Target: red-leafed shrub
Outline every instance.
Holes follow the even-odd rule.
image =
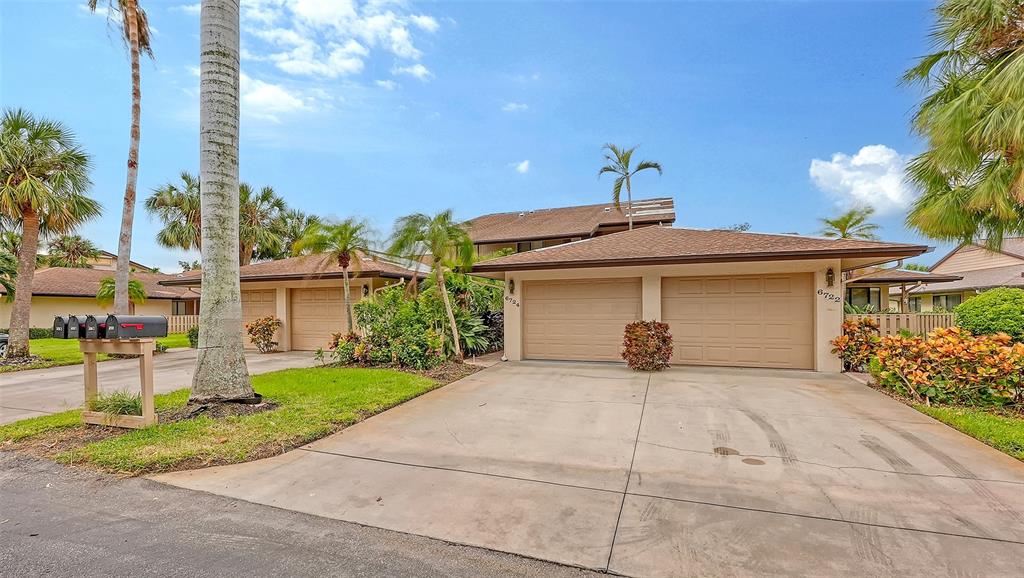
[[[668,367],[673,349],[672,337],[667,324],[655,321],[636,321],[625,326],[622,357],[630,368],[636,371],[657,371]]]
[[[282,325],[281,320],[272,316],[268,316],[254,320],[245,326],[248,335],[253,343],[261,353],[269,353],[275,350],[278,343],[274,339],[275,334]]]
[[[863,371],[874,356],[880,340],[878,323],[872,319],[866,318],[851,318],[842,323],[843,334],[831,341],[833,348],[831,352],[842,359],[845,371]]]

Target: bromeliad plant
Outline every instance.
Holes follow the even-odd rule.
[[[842,325],[842,334],[832,341],[832,353],[838,356],[842,359],[845,371],[863,371],[874,356],[880,340],[878,323],[870,318],[853,318],[845,321]]]
[[[255,320],[245,325],[246,332],[253,343],[261,353],[269,353],[274,351],[279,343],[273,338],[282,325],[281,319],[271,316],[267,316]]]

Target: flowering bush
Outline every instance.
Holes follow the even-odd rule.
[[[833,347],[832,353],[840,357],[843,362],[845,371],[863,371],[873,356],[880,340],[878,323],[873,318],[850,318],[842,324],[843,334],[831,341]]]
[[[255,320],[245,326],[248,335],[253,343],[261,353],[268,353],[274,351],[279,343],[274,340],[275,333],[282,325],[281,320],[272,316],[267,316]]]
[[[630,368],[636,371],[657,371],[668,367],[673,349],[672,337],[667,324],[655,321],[636,321],[625,326],[622,357]]]
[[[1014,343],[1008,334],[974,336],[962,328],[941,328],[931,332],[925,337],[887,336],[881,339],[877,347],[877,376],[881,384],[923,403],[947,403],[977,405],[1024,405],[1024,343]]]

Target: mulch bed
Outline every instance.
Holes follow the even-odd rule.
[[[344,364],[336,363],[324,365],[325,367],[346,368],[381,369],[388,369],[425,377],[437,381],[442,385],[446,385],[464,378],[485,368],[455,361],[447,361],[438,366],[427,370],[419,370],[392,364]]]
[[[30,355],[22,358],[0,358],[0,367],[17,367],[30,365],[42,362],[47,360],[39,356],[34,355]]]

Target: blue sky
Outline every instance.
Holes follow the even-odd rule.
[[[640,176],[633,186],[638,197],[671,196],[677,201],[677,226],[720,227],[748,221],[754,231],[816,233],[819,219],[856,202],[874,205],[886,240],[923,241],[901,223],[914,193],[901,179],[902,165],[923,147],[907,125],[919,92],[899,84],[900,74],[927,50],[930,2],[375,2],[351,4],[338,0],[243,0],[242,178],[254,185],[270,185],[294,207],[331,217],[357,215],[372,220],[383,237],[397,216],[453,207],[463,219],[490,212],[602,202],[610,198],[611,180],[597,180],[603,142],[640,146],[638,156],[662,162],[665,174]],[[117,32],[77,1],[4,0],[0,5],[0,102],[65,122],[94,157],[93,195],[105,205],[105,215],[82,231],[106,250],[116,250],[129,121],[130,81],[127,57]],[[144,61],[140,196],[198,166],[198,3],[187,0],[144,1],[154,33],[155,61]],[[186,253],[158,248],[153,238],[158,225],[138,208],[133,259],[171,271]],[[918,261],[933,262],[948,246],[941,247]]]

